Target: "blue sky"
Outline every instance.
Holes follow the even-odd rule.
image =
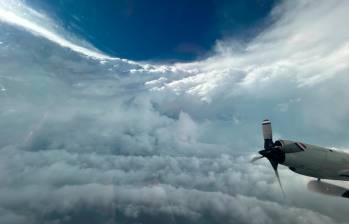
[[[41,8],[61,23],[64,28],[88,41],[101,50],[113,56],[135,60],[191,60],[206,57],[215,44],[215,40],[226,38],[234,38],[245,41],[254,36],[270,22],[265,19],[275,4],[274,0],[237,0],[233,1],[223,0],[190,1],[180,0],[176,1],[164,0],[143,1],[139,0],[121,0],[101,1],[99,5],[93,0],[63,0],[55,1],[27,0],[37,8]]]

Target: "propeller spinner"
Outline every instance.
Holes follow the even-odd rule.
[[[267,158],[270,163],[271,164],[276,176],[281,189],[284,195],[284,192],[280,179],[278,171],[278,165],[279,163],[283,163],[285,159],[285,154],[280,148],[280,147],[275,145],[272,139],[272,131],[271,122],[267,119],[263,121],[262,126],[264,141],[264,150],[259,151],[260,156],[255,157],[250,161],[253,162],[262,158]]]

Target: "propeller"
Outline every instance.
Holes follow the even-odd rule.
[[[272,166],[278,181],[279,185],[284,196],[285,198],[285,193],[281,182],[277,168],[278,166],[278,162],[275,160],[273,160],[267,157],[267,158],[271,164]]]
[[[285,154],[280,148],[275,145],[272,139],[272,133],[271,122],[267,119],[263,121],[262,125],[264,141],[264,150],[259,151],[260,156],[257,156],[251,159],[251,162],[255,162],[255,161],[263,158],[267,158],[271,165],[274,171],[280,187],[283,194],[285,197],[285,193],[279,176],[278,169],[277,170],[278,166],[279,163],[283,163],[285,159]]]
[[[264,156],[256,156],[252,158],[250,162],[252,163],[260,159],[264,158]]]

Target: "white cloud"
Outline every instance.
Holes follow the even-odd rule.
[[[199,97],[215,97],[216,89],[222,89],[222,84],[228,83],[225,88],[226,93],[245,93],[251,91],[255,94],[264,94],[276,93],[271,90],[265,92],[265,88],[273,88],[277,91],[289,85],[299,88],[310,88],[317,84],[338,76],[343,75],[348,71],[349,49],[349,33],[346,22],[349,18],[347,13],[349,6],[345,1],[285,1],[274,9],[273,13],[278,19],[275,23],[261,33],[253,40],[245,46],[234,47],[237,43],[220,41],[217,45],[217,54],[203,61],[176,65],[180,68],[192,69],[196,68],[199,72],[195,76],[181,79],[165,85],[174,91],[188,92]]]
[[[46,27],[42,26],[43,22],[50,23],[50,20],[44,15],[28,7],[22,2],[18,0],[0,0],[0,20],[7,23],[26,29],[31,32],[40,36],[42,36],[64,47],[70,48],[72,50],[80,53],[87,56],[92,57],[99,59],[112,59],[112,58],[96,51],[78,45],[60,36],[55,32],[53,27]],[[36,23],[40,21],[40,25]]]
[[[346,24],[349,4],[344,1],[289,1],[281,3],[272,13],[277,21],[249,43],[243,45],[227,40],[218,42],[216,52],[207,60],[169,65],[140,64],[123,59],[111,61],[104,55],[84,47],[64,35],[58,36],[49,24],[41,24],[35,18],[48,22],[45,16],[21,4],[8,9],[9,3],[3,0],[0,4],[0,19],[8,25],[2,25],[0,52],[0,88],[6,90],[0,92],[0,176],[0,222],[9,223],[49,223],[86,223],[83,217],[100,219],[102,223],[130,220],[136,222],[150,220],[165,222],[180,220],[184,222],[230,223],[341,223],[347,220],[347,201],[314,194],[306,190],[308,178],[297,175],[286,169],[279,168],[287,196],[284,200],[269,164],[265,160],[252,165],[248,162],[252,152],[257,151],[262,145],[259,123],[265,117],[272,118],[275,135],[339,147],[347,147],[348,107],[348,30]],[[13,29],[9,24],[21,27],[41,37],[27,35],[21,30]],[[62,47],[73,50],[70,55]]]

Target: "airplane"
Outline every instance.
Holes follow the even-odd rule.
[[[299,141],[283,140],[278,140],[273,143],[272,128],[270,120],[266,119],[262,122],[262,126],[264,141],[264,150],[259,151],[260,156],[254,157],[251,162],[264,158],[268,159],[274,171],[282,191],[283,190],[278,171],[278,165],[280,164],[288,167],[293,172],[304,175],[317,178],[318,183],[321,179],[338,180],[349,181],[349,154],[347,153],[324,147],[303,143]]]

